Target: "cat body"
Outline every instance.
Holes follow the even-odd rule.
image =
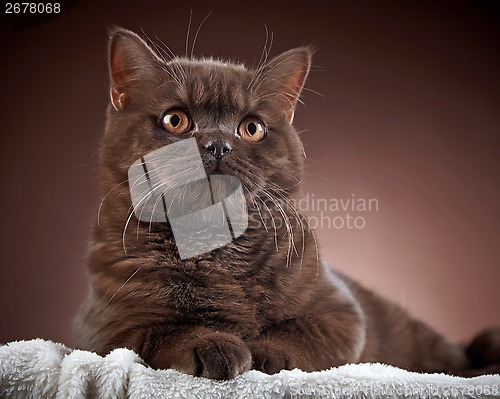
[[[293,206],[303,167],[303,151],[300,139],[292,124],[295,106],[310,67],[311,51],[305,47],[291,50],[252,69],[236,64],[207,59],[201,60],[182,58],[163,59],[140,38],[130,31],[115,29],[110,40],[111,103],[100,155],[102,202],[88,253],[89,294],[77,317],[76,332],[79,347],[104,355],[114,348],[126,347],[135,351],[153,368],[172,368],[194,375],[226,380],[252,368],[272,374],[284,369],[320,370],[347,363],[362,362],[381,362],[413,370],[461,373],[472,366],[463,349],[440,336],[399,308],[328,267],[319,256],[314,233]],[[204,254],[181,261],[170,224],[140,222],[133,214],[127,178],[129,165],[149,152],[189,137],[196,138],[206,174],[231,174],[239,179],[244,190],[250,220],[262,222],[251,223],[243,234],[224,246]],[[488,338],[499,347],[498,334],[492,332]]]

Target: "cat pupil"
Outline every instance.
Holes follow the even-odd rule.
[[[256,132],[257,128],[255,124],[256,123],[249,123],[247,126],[247,130],[249,134],[254,135]]]
[[[179,115],[175,114],[171,117],[170,121],[173,127],[177,127],[178,126],[180,122],[180,118]]]

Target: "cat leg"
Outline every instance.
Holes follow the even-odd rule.
[[[152,367],[158,369],[171,368],[192,375],[221,380],[231,379],[251,368],[251,352],[242,339],[233,334],[217,331],[203,327],[184,327],[167,333],[163,330],[152,330],[144,336],[144,340],[138,354]]]
[[[468,363],[466,355],[461,347],[432,329],[425,323],[412,317],[396,304],[389,302],[373,293],[358,287],[356,291],[366,315],[366,344],[360,362],[379,362],[418,372],[438,372],[451,373],[455,370],[464,369]]]
[[[286,320],[265,329],[249,346],[252,352],[252,368],[271,374],[275,374],[281,370],[298,368],[304,371],[317,371],[347,363],[357,362],[364,345],[364,332],[362,322],[353,318],[351,323],[340,322],[331,316],[303,317]]]
[[[460,346],[453,343],[436,333],[419,321],[413,321],[413,326],[412,330],[416,333],[413,348],[413,356],[408,357],[415,362],[409,368],[416,371],[437,372],[442,372],[453,375],[467,377],[472,377],[487,374],[500,374],[500,328],[491,328],[477,335],[469,345],[464,349]],[[401,366],[405,367],[404,362]]]

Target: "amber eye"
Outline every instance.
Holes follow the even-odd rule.
[[[161,120],[162,125],[165,130],[169,133],[174,134],[181,134],[186,132],[191,129],[192,123],[190,118],[184,111],[175,109],[169,111],[165,113]]]
[[[238,134],[243,138],[249,141],[256,142],[261,141],[265,137],[267,133],[267,129],[263,122],[257,118],[253,117],[246,117],[240,124],[238,128]]]

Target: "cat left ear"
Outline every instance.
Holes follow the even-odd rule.
[[[267,92],[270,86],[274,92],[278,94],[284,100],[284,105],[287,119],[290,124],[293,122],[295,108],[311,66],[312,50],[307,47],[300,47],[288,51],[276,57],[266,64],[262,72],[264,83],[262,87]]]
[[[130,101],[130,91],[138,79],[145,80],[154,76],[155,66],[163,62],[156,54],[146,43],[143,39],[131,31],[120,28],[116,28],[111,32],[109,46],[109,68],[111,88],[110,89],[110,97],[113,107],[118,111],[124,110]]]

